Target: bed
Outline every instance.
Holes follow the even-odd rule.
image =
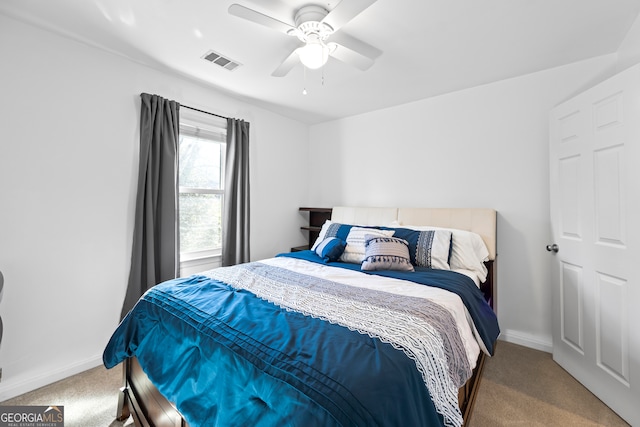
[[[116,329],[102,356],[107,369],[123,363],[123,386],[120,392],[117,418],[122,420],[132,415],[137,426],[239,426],[462,425],[469,419],[486,357],[492,355],[499,330],[495,313],[496,211],[491,209],[393,208],[335,207],[312,248],[242,265],[221,268],[159,284],[146,293]],[[466,258],[473,251],[474,261]]]

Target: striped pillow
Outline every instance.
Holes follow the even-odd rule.
[[[350,229],[346,239],[347,245],[339,261],[350,263],[362,263],[365,257],[365,235],[369,234],[373,236],[378,236],[385,237],[392,236],[395,230],[381,230],[373,228],[355,227],[355,226]]]
[[[333,222],[330,220],[326,220],[322,226],[317,239],[311,248],[311,250],[315,250],[318,245],[328,237],[337,237],[346,242],[346,239],[350,230],[353,226],[348,224],[342,224]]]
[[[450,260],[452,248],[452,231],[442,229],[416,230],[405,228],[394,228],[395,232],[393,236],[399,238],[406,240],[408,243],[411,262],[415,266],[448,270],[450,269]]]
[[[416,244],[415,263],[419,266],[435,269],[450,269],[449,260],[451,252],[451,245],[452,235],[450,231],[444,230],[429,230],[420,232]]]
[[[367,234],[365,237],[365,258],[362,263],[361,270],[388,270],[415,271],[411,262],[409,252],[408,241],[393,237],[382,237]]]
[[[336,237],[329,237],[320,242],[314,250],[317,255],[325,261],[334,261],[338,260],[344,251],[346,246],[346,242]]]

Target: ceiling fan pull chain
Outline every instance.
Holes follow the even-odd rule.
[[[303,89],[302,93],[303,95],[307,95],[306,84],[306,66],[303,66]]]

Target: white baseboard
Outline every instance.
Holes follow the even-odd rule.
[[[102,365],[102,355],[98,355],[91,358],[59,369],[54,371],[31,378],[3,379],[0,385],[0,402],[19,396],[23,394],[37,389],[68,377]]]
[[[508,342],[549,353],[553,353],[553,344],[551,336],[538,336],[525,333],[520,331],[511,330],[501,331],[499,339]]]

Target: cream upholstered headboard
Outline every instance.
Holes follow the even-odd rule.
[[[497,213],[494,209],[484,208],[398,208],[376,207],[351,207],[339,206],[333,208],[331,220],[339,223],[359,225],[375,225],[390,226],[396,221],[399,226],[408,225],[421,226],[428,225],[437,227],[461,229],[474,232],[481,236],[487,247],[490,260],[495,260],[497,251],[496,249]]]

